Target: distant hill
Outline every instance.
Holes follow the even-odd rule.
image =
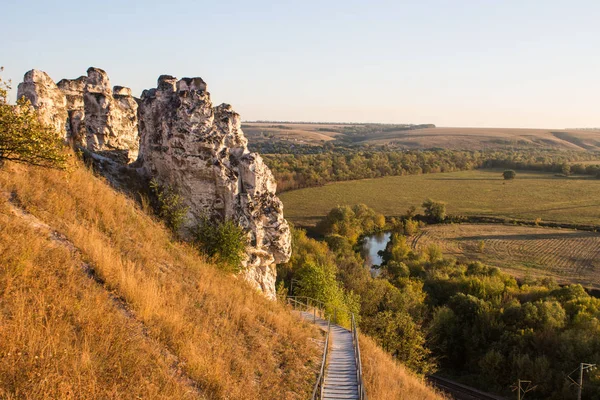
[[[327,142],[333,142],[344,144],[386,146],[409,149],[421,149],[440,148],[460,150],[505,149],[508,148],[536,148],[600,151],[600,129],[583,130],[579,129],[561,130],[539,129],[489,128],[433,127],[429,125],[354,124],[329,124],[253,122],[243,124],[242,128],[252,143],[280,141],[303,145],[322,145]]]

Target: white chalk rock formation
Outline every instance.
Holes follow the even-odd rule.
[[[87,83],[87,76],[82,76],[74,80],[67,79],[63,79],[57,83],[58,88],[63,92],[66,98],[66,105],[68,113],[68,122],[66,128],[66,137],[71,144],[85,147],[87,134],[84,121],[85,113],[83,97],[84,90]]]
[[[213,108],[205,82],[200,78],[185,78],[180,80],[166,75],[159,77],[158,88],[144,91],[139,101],[132,97],[130,88],[115,86],[112,90],[107,74],[99,68],[88,68],[87,75],[73,80],[63,79],[56,85],[46,73],[34,69],[25,74],[24,82],[19,85],[18,95],[26,97],[40,112],[42,119],[64,133],[66,139],[72,144],[103,155],[125,165],[138,159],[132,166],[147,178],[155,178],[161,183],[175,188],[190,208],[184,231],[193,227],[204,217],[221,220],[233,220],[243,227],[248,237],[247,253],[242,266],[242,276],[270,298],[275,298],[276,263],[288,262],[291,252],[291,237],[289,227],[283,216],[282,202],[275,195],[276,185],[273,175],[258,154],[249,152],[238,114],[226,103]]]
[[[117,86],[112,91],[110,81],[106,73],[102,69],[90,67],[87,71],[88,75],[84,89],[83,98],[85,117],[84,117],[86,132],[86,145],[89,150],[105,155],[125,163],[136,161],[138,154],[139,144],[137,114],[137,103],[133,97],[129,88]]]
[[[27,72],[24,76],[23,82],[18,85],[17,96],[18,100],[24,97],[38,110],[41,121],[47,125],[54,127],[59,132],[65,132],[68,115],[66,106],[67,102],[65,96],[52,79],[45,72],[33,69]]]
[[[179,80],[171,76],[164,75],[158,78],[158,88],[143,91],[139,106],[140,148],[139,165],[145,175],[176,188],[189,207],[187,227],[192,227],[204,216],[222,220],[231,219],[239,223],[248,233],[247,256],[243,263],[243,276],[271,299],[275,297],[276,263],[287,262],[291,253],[291,237],[289,227],[283,216],[282,202],[275,196],[276,184],[272,174],[259,155],[248,151],[246,139],[240,127],[240,117],[226,104],[213,108],[205,82],[200,78],[186,78]]]

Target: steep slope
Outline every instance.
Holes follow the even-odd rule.
[[[374,341],[368,337],[362,335],[360,339],[362,367],[369,400],[399,399],[406,400],[441,400],[447,398],[434,389],[428,386],[424,381],[394,359],[382,349],[376,345]]]
[[[219,399],[308,399],[320,364],[322,335],[315,327],[302,322],[285,308],[267,299],[242,279],[224,272],[199,257],[197,252],[187,245],[173,241],[168,231],[127,197],[118,193],[75,160],[68,173],[7,163],[0,171],[0,398],[91,398],[116,399],[139,398],[177,399],[196,398]],[[364,369],[370,399],[432,399],[438,396],[369,340],[362,338]]]
[[[153,397],[192,398],[196,390],[183,379],[157,342],[147,337],[142,326],[131,319],[112,302],[109,294],[86,276],[81,268],[81,257],[50,237],[44,227],[13,214],[13,209],[5,199],[0,199],[0,253],[2,257],[0,271],[0,322],[0,398],[115,398],[125,393],[132,397]]]
[[[31,398],[165,398],[306,399],[311,391],[319,361],[320,349],[315,340],[321,336],[313,327],[301,323],[281,306],[265,298],[241,279],[228,275],[209,265],[189,246],[174,242],[162,225],[146,215],[133,201],[116,192],[76,161],[68,173],[9,164],[0,169],[0,186],[2,193],[0,235],[1,260],[0,279],[0,397]]]

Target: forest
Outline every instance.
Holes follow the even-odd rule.
[[[460,262],[444,256],[438,246],[432,245],[421,252],[414,251],[407,243],[407,238],[418,233],[424,223],[415,221],[415,217],[434,223],[445,220],[443,206],[433,201],[425,201],[422,215],[415,215],[415,210],[409,210],[404,218],[390,221],[363,205],[335,207],[317,227],[324,240],[311,239],[302,230],[294,230],[294,255],[289,262],[278,267],[279,292],[289,292],[293,278],[293,294],[313,297],[338,310],[351,311],[360,316],[360,328],[396,358],[420,374],[440,373],[475,387],[508,395],[512,384],[519,379],[532,381],[537,388],[526,396],[533,399],[561,399],[573,397],[576,391],[568,376],[573,378],[581,362],[600,364],[600,299],[591,296],[579,285],[558,286],[552,279],[523,279],[519,281],[495,268],[476,262]],[[358,250],[364,235],[381,230],[393,230],[392,238],[382,255],[383,261],[376,278],[365,266]],[[585,375],[584,399],[600,399],[600,375],[597,370]]]

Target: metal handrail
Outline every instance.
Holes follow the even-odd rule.
[[[313,390],[312,396],[312,400],[323,399],[324,379],[325,374],[324,373],[327,359],[329,344],[329,339],[331,322],[329,318],[328,323],[328,327],[325,341],[324,348],[322,363],[320,371],[319,376]]]
[[[358,330],[355,321],[354,315],[352,312],[352,334],[355,353],[355,359],[357,367],[357,377],[359,396],[359,400],[367,400],[366,390],[364,385],[362,369],[361,356],[360,350]]]
[[[349,312],[351,319],[351,331],[353,342],[355,360],[357,367],[357,377],[359,396],[359,400],[368,400],[363,378],[361,356],[360,350],[358,329],[356,325],[354,313]],[[316,320],[316,310],[319,309],[321,318],[323,315],[327,316],[327,312],[325,308],[325,303],[307,296],[286,296],[286,301],[296,309],[296,305],[305,306],[308,311],[312,307],[315,322]],[[324,353],[319,377],[314,387],[313,391],[312,400],[322,398],[324,376],[324,372],[328,350],[329,337],[331,322],[331,313],[328,317],[328,328],[326,337]],[[334,321],[337,322],[337,308],[334,308]],[[306,299],[306,304],[298,300],[300,299]],[[315,305],[320,305],[321,308],[315,307]],[[319,392],[319,386],[321,389]]]

